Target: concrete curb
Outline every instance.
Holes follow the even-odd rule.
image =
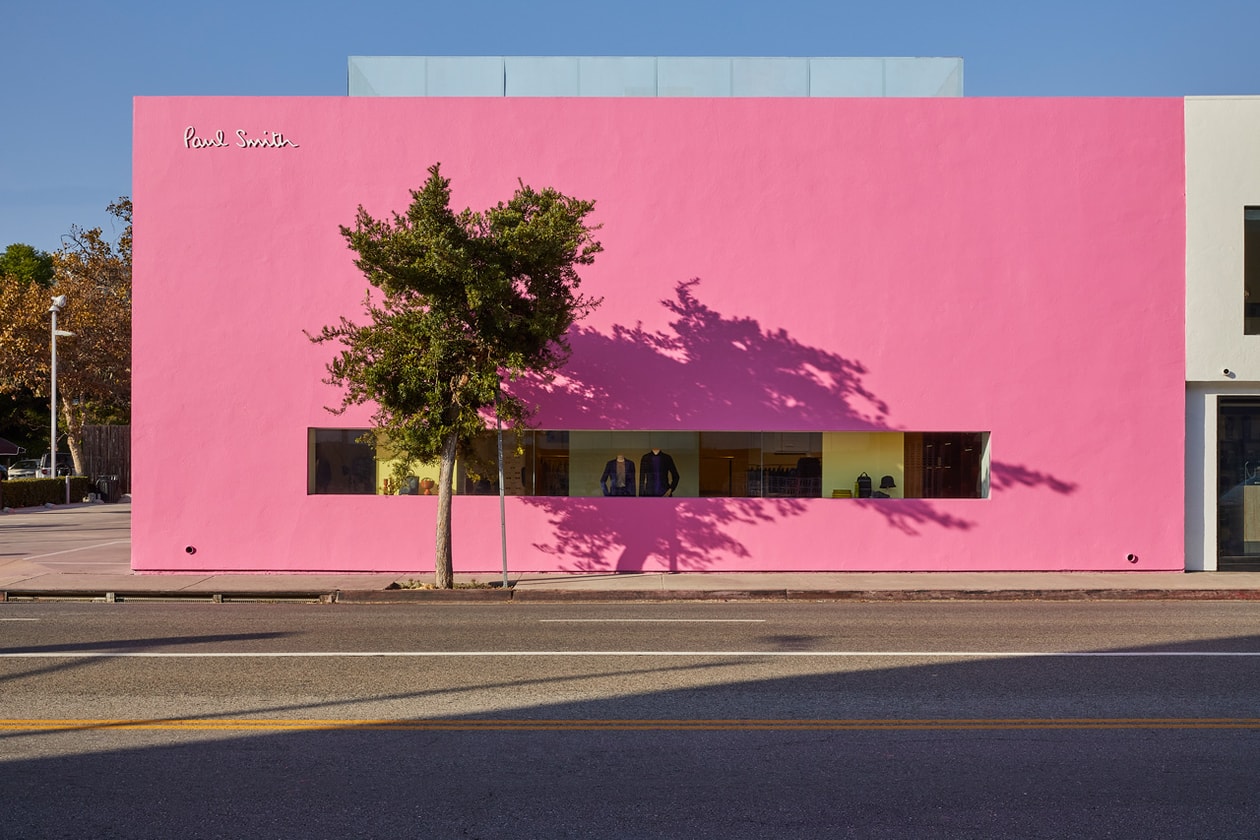
[[[166,601],[253,602],[297,602],[357,605],[507,603],[511,602],[532,603],[774,602],[950,602],[977,601],[1260,601],[1260,589],[1096,589],[968,590],[940,589],[826,590],[769,589],[759,590],[676,590],[507,588],[481,589],[450,589],[346,590],[204,591],[0,590],[0,603],[39,601],[142,602]]]
[[[1033,590],[967,590],[934,589],[930,590],[878,590],[854,591],[788,590],[787,600],[929,601],[1091,601],[1174,600],[1215,601],[1260,600],[1260,590],[1240,589],[1045,589]]]
[[[787,590],[573,590],[551,589],[515,589],[513,593],[513,599],[528,603],[565,602],[666,602],[689,601],[787,601]]]
[[[340,591],[335,594],[336,603],[355,604],[458,603],[481,602],[561,603],[658,602],[750,602],[826,602],[1021,601],[1133,601],[1137,600],[1242,601],[1260,600],[1260,590],[1242,589],[1178,589],[982,590],[778,590],[588,590],[540,589],[521,589]]]
[[[430,589],[362,590],[340,590],[334,593],[334,602],[341,604],[355,604],[448,603],[505,602],[513,599],[512,589],[493,588],[477,589],[452,589],[448,590]]]
[[[32,590],[9,589],[0,592],[0,603],[70,601],[114,603],[129,602],[188,602],[197,601],[219,603],[242,602],[283,602],[334,603],[336,592],[320,591],[223,591],[219,592],[182,590],[164,591],[134,590],[130,591],[76,590],[67,589],[47,590]]]

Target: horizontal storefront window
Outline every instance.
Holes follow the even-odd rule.
[[[530,430],[504,436],[504,493],[512,496],[735,498],[987,498],[989,494],[989,432],[899,432],[593,431]],[[395,479],[396,458],[389,452],[360,442],[367,429],[309,429],[308,494],[434,494],[439,464],[411,464],[406,479]],[[456,466],[454,492],[463,495],[498,495],[497,440],[493,431],[480,436]]]

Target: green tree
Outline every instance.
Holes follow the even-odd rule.
[[[12,243],[0,255],[0,279],[7,283],[15,280],[24,285],[35,284],[45,288],[52,285],[54,277],[54,256],[23,243]]]
[[[405,214],[378,220],[359,207],[353,228],[340,228],[370,286],[363,301],[368,323],[360,326],[344,318],[311,337],[312,342],[335,342],[342,346],[329,366],[326,382],[345,389],[338,413],[355,404],[374,403],[372,439],[402,456],[395,472],[402,479],[410,462],[440,460],[435,565],[437,587],[453,587],[451,531],[452,478],[457,457],[467,457],[473,438],[486,427],[485,411],[493,406],[501,419],[519,426],[527,422],[527,406],[506,392],[496,399],[502,376],[514,379],[526,372],[549,376],[562,366],[571,352],[565,335],[571,326],[600,303],[576,292],[581,282],[576,267],[590,265],[602,249],[587,218],[595,203],[568,197],[551,188],[537,191],[521,183],[510,200],[482,212],[450,210],[450,183],[435,163]]]
[[[37,283],[0,283],[0,394],[33,394],[47,401],[50,389],[49,306],[52,296],[65,295],[69,301],[58,318],[58,328],[73,332],[75,336],[58,340],[58,373],[59,431],[64,430],[77,471],[83,471],[82,434],[84,424],[104,419],[125,420],[130,406],[131,359],[131,201],[124,197],[109,205],[108,210],[126,225],[116,242],[107,241],[100,228],[72,228],[62,247],[52,255],[54,274],[50,288]]]
[[[49,402],[47,397],[38,397],[28,389],[20,389],[10,394],[0,393],[0,436],[25,448],[28,453],[23,458],[36,457],[46,446],[50,431],[49,420]]]

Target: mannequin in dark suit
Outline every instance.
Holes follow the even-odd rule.
[[[618,454],[616,458],[608,461],[600,481],[601,488],[604,496],[635,496],[635,468],[633,462],[626,459],[623,454]]]
[[[640,496],[671,496],[678,485],[680,477],[672,457],[654,446],[651,451],[642,456],[640,463]]]

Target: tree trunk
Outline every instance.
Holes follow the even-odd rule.
[[[453,480],[458,436],[458,432],[451,432],[444,443],[439,470],[438,489],[438,508],[436,528],[435,571],[435,587],[441,589],[453,589],[453,563],[451,530],[451,503],[453,491]]]
[[[82,437],[84,421],[83,411],[73,404],[73,400],[67,397],[62,397],[62,418],[60,431],[65,435],[67,447],[72,457],[75,474],[84,474],[84,460],[82,452]],[[56,476],[56,465],[53,469],[53,475]]]

